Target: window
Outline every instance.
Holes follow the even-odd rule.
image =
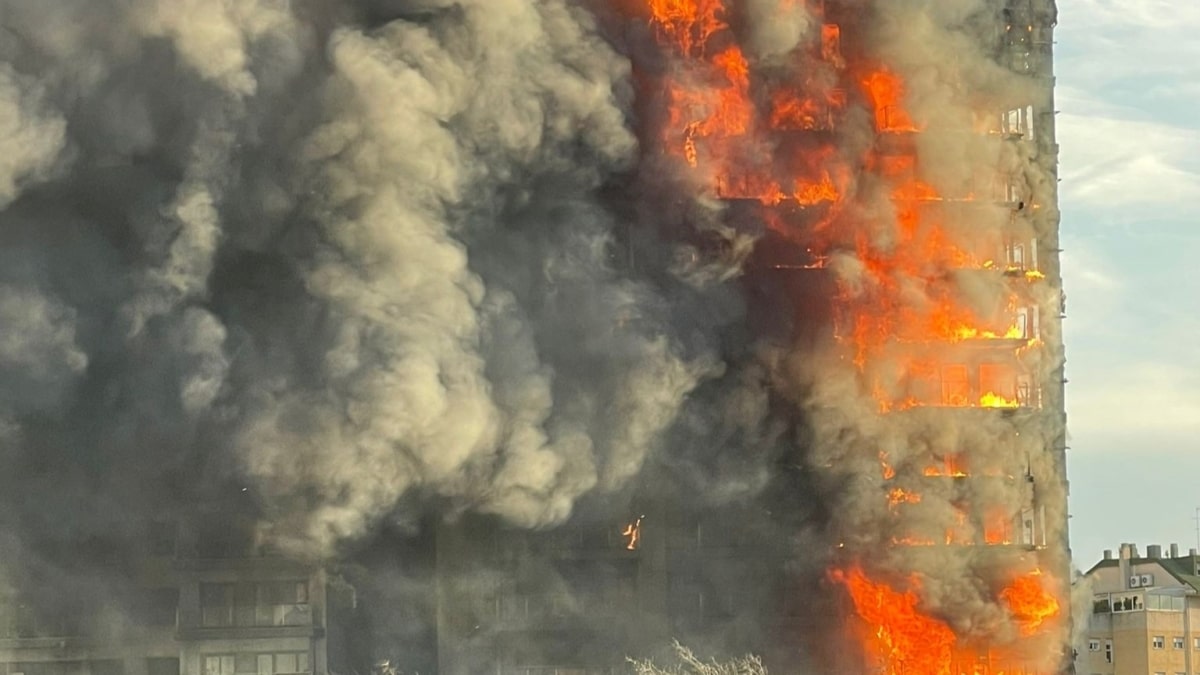
[[[148,524],[147,541],[149,552],[154,555],[165,556],[171,556],[175,554],[175,548],[177,532],[177,525],[175,521],[156,521]]]
[[[1032,106],[1025,106],[1020,108],[1011,109],[1004,112],[1001,117],[1001,130],[1003,134],[1014,136],[1023,136],[1027,135],[1032,140],[1032,123],[1034,116]]]
[[[106,659],[93,661],[89,663],[89,668],[91,675],[124,675],[124,664],[122,660],[118,659]]]
[[[146,661],[146,669],[147,675],[180,675],[180,664],[178,658],[148,658]]]
[[[308,653],[303,652],[289,653],[259,654],[257,661],[257,675],[278,675],[302,673],[310,672]]]
[[[1089,650],[1095,652],[1100,650],[1100,641],[1095,639],[1090,639],[1088,644]]]
[[[148,626],[175,626],[178,601],[178,588],[173,588],[147,589],[140,596],[135,598],[132,614],[139,625]]]
[[[1023,243],[1009,241],[1006,246],[1007,269],[1025,270],[1025,247]]]
[[[254,626],[284,626],[307,625],[311,623],[311,610],[308,604],[308,587],[305,581],[288,581],[253,584],[201,584],[201,618],[203,627]],[[228,675],[223,672],[215,675]]]
[[[0,663],[0,673],[6,673],[10,675],[71,675],[85,672],[84,663],[77,661],[52,661],[48,662],[28,662]]]
[[[209,655],[204,657],[204,675],[293,675],[311,672],[308,652],[279,652],[277,653],[247,653],[220,655]]]
[[[234,655],[225,655],[223,656],[206,656],[204,659],[204,675],[234,675]]]
[[[1152,647],[1155,649],[1163,649],[1165,645],[1165,640],[1164,636],[1152,636]]]
[[[1109,640],[1105,640],[1105,659],[1106,663],[1113,663],[1113,644],[1111,639],[1107,639]]]
[[[1004,406],[1012,405],[1017,399],[1016,374],[1012,366],[1006,364],[986,363],[979,366],[980,388],[981,394],[995,397],[1002,400]]]
[[[1125,596],[1114,598],[1113,603],[1113,612],[1145,611],[1145,607],[1139,594],[1131,594]]]
[[[1196,637],[1195,639],[1194,637],[1194,649],[1200,650],[1200,637]]]
[[[1184,649],[1185,644],[1184,637],[1180,636],[1175,636],[1173,639],[1173,649]]]
[[[943,367],[941,375],[942,383],[942,404],[949,406],[964,406],[970,404],[970,387],[967,368],[962,365],[948,365]]]
[[[233,622],[233,594],[234,586],[230,584],[201,584],[201,615],[202,625],[206,627],[214,627],[231,626]],[[219,669],[219,663],[214,662],[211,666],[218,669],[210,672],[210,665],[206,661],[205,675],[223,675]]]

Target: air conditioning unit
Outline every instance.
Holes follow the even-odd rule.
[[[1140,585],[1143,587],[1149,587],[1153,586],[1153,574],[1141,574],[1140,577]]]
[[[1129,578],[1129,588],[1137,588],[1141,586],[1141,577],[1138,575],[1131,575]]]

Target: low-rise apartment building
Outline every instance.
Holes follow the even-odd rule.
[[[1195,548],[1181,556],[1177,545],[1171,545],[1165,556],[1161,546],[1149,545],[1145,556],[1140,556],[1135,544],[1123,544],[1115,558],[1110,550],[1085,575],[1091,585],[1093,596],[1085,647],[1077,657],[1077,672],[1083,675],[1195,675],[1200,672],[1200,555]]]
[[[16,584],[0,594],[0,675],[328,675],[327,582],[324,570],[256,548],[246,532],[223,521],[219,536],[207,537],[202,528],[172,523],[143,539],[138,547],[117,547],[123,554],[106,570],[89,565],[86,572],[91,581],[58,571],[60,583],[49,577],[34,584]]]

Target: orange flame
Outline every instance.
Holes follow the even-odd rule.
[[[872,581],[857,566],[845,571],[835,570],[831,575],[833,580],[845,586],[853,602],[856,612],[866,626],[864,646],[870,657],[880,665],[882,675],[951,675],[950,667],[956,638],[951,628],[944,622],[921,613],[918,609],[918,599],[914,591],[899,592],[883,584]],[[920,583],[915,578],[908,580],[911,588],[918,589]]]
[[[641,527],[643,516],[639,516],[636,520],[626,525],[621,535],[628,538],[625,548],[630,551],[637,550],[640,545],[641,533]]]
[[[929,465],[924,469],[923,474],[930,477],[942,476],[953,477],[965,477],[969,475],[959,455],[945,455],[940,463]]]
[[[886,452],[879,452],[879,459],[882,471],[882,475],[885,480],[890,480],[895,477],[896,473],[895,469],[888,463],[887,458],[888,456]]]
[[[989,390],[981,396],[979,406],[987,408],[1016,408],[1020,407],[1020,402],[1015,399],[1010,399]]]
[[[1012,519],[1003,509],[995,509],[989,512],[984,524],[984,542],[989,545],[1007,545],[1012,543]]]
[[[666,39],[677,46],[684,55],[691,55],[697,50],[701,50],[711,36],[727,26],[723,18],[725,10],[722,0],[648,0],[652,22]]]
[[[985,383],[971,375],[943,377],[941,385],[932,385],[940,364],[907,374],[907,379],[928,390],[922,394],[907,383],[879,386],[870,374],[884,352],[897,343],[928,345],[995,340],[1025,341],[1032,348],[1035,337],[1026,317],[1018,322],[1013,299],[1008,313],[964,306],[955,296],[947,271],[968,268],[1009,272],[994,261],[1009,259],[999,238],[981,249],[979,232],[947,227],[928,205],[949,199],[919,172],[915,143],[893,134],[891,144],[865,150],[861,157],[843,156],[832,139],[810,133],[794,148],[781,133],[832,129],[847,106],[841,51],[841,28],[835,24],[822,25],[820,43],[811,48],[829,70],[798,81],[775,82],[770,75],[757,79],[753,61],[729,38],[728,3],[718,0],[644,0],[659,40],[674,52],[676,65],[661,77],[662,96],[668,112],[661,138],[665,151],[710,177],[710,192],[724,199],[755,199],[768,208],[788,204],[815,208],[805,227],[773,214],[764,217],[771,229],[804,244],[813,259],[829,261],[834,253],[852,253],[861,269],[853,280],[840,278],[834,328],[883,413],[925,405],[1018,408],[1014,384]],[[906,108],[906,84],[900,73],[881,63],[849,77],[860,85],[881,133],[916,131],[919,127]],[[847,216],[842,203],[854,196],[856,165],[877,174],[894,207],[895,221]],[[957,201],[975,199],[973,181],[950,199]],[[1036,281],[1041,274],[1025,270],[1022,263],[1012,275]],[[815,268],[801,264],[779,268]]]
[[[823,60],[838,67],[844,65],[840,47],[841,34],[840,27],[836,24],[824,24],[822,27],[821,56]]]
[[[888,494],[888,503],[889,509],[895,511],[900,504],[909,504],[920,503],[922,498],[920,494],[900,488],[894,488]]]
[[[1012,614],[1020,623],[1021,634],[1028,636],[1036,633],[1045,622],[1057,616],[1061,610],[1058,600],[1044,588],[1041,570],[1036,570],[1026,575],[1018,577],[1006,588],[1002,590],[1000,596],[1007,603]]]
[[[775,68],[758,70],[754,55],[741,51],[730,27],[732,2],[722,0],[644,0],[651,24],[670,64],[649,81],[666,109],[663,125],[649,144],[693,179],[704,180],[709,196],[759,202],[768,230],[806,253],[798,261],[771,260],[779,270],[828,268],[835,279],[834,330],[841,358],[854,365],[865,400],[873,399],[882,414],[923,406],[978,408],[1037,407],[1039,393],[1030,390],[1025,355],[1042,346],[1025,302],[1031,285],[1044,277],[1022,247],[1019,234],[986,232],[955,220],[958,203],[989,199],[1014,207],[1010,182],[985,176],[955,183],[921,166],[915,138],[923,123],[912,116],[905,78],[888,64],[845,63],[839,25],[826,24],[798,61],[813,66],[802,78],[780,82]],[[907,579],[904,592],[872,580],[856,567],[830,575],[845,586],[866,629],[861,640],[865,653],[879,664],[878,675],[956,675],[982,673],[972,662],[974,645],[956,653],[956,636],[947,623],[919,611],[917,579]],[[984,513],[978,529],[961,504],[942,532],[897,532],[893,545],[926,546],[1012,543],[1013,516],[1001,510]],[[1017,578],[1000,594],[1023,635],[1035,633],[1059,611],[1057,601],[1035,575]],[[957,271],[968,269],[1011,286],[1005,306],[976,306],[961,296]],[[875,122],[876,142],[854,151],[836,143],[830,132],[854,122],[852,101],[862,101]],[[967,477],[968,469],[960,457],[948,456],[923,469],[926,476]],[[922,495],[891,483],[885,489],[889,510],[922,502]],[[628,551],[640,546],[640,517],[622,531]],[[882,479],[891,482],[898,475],[885,452],[878,452]],[[987,673],[1011,672],[988,663]]]
[[[904,104],[905,91],[902,79],[886,68],[882,68],[866,76],[862,83],[874,107],[877,131],[888,132],[917,131],[917,127],[905,109]]]

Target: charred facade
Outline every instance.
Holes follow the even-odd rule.
[[[0,85],[0,154],[0,321],[12,330],[0,343],[0,559],[0,675],[364,675],[368,672],[523,675],[618,672],[633,658],[662,658],[675,638],[707,658],[759,653],[772,672],[862,675],[1056,675],[1070,670],[1063,352],[1052,59],[1054,0],[310,0],[221,3],[134,0],[52,3],[0,0]]]
[[[133,528],[139,536],[133,541],[93,539],[82,551],[86,573],[68,577],[65,569],[43,569],[20,585],[10,584],[0,597],[0,661],[8,674],[51,675],[215,675],[347,672],[346,632],[352,625],[354,594],[345,584],[333,584],[323,567],[291,559],[255,541],[253,522],[217,511],[185,520],[161,519]],[[333,635],[332,663],[329,647]]]
[[[547,536],[487,531],[509,565],[481,597],[490,598],[467,633],[444,630],[453,652],[523,674],[570,666],[603,670],[614,652],[644,654],[673,637],[720,654],[758,652],[783,672],[900,673],[1060,673],[1071,669],[1061,322],[1064,310],[1058,256],[1052,48],[1056,12],[1052,2],[871,3],[826,1],[770,4],[778,22],[799,21],[801,38],[774,54],[755,42],[759,7],[718,2],[636,3],[625,26],[642,115],[643,167],[636,184],[701,197],[656,212],[647,225],[688,242],[683,272],[703,275],[735,259],[747,314],[734,344],[754,346],[724,360],[767,364],[771,414],[784,429],[745,460],[765,473],[753,493],[697,496],[696,478],[653,463],[621,508],[582,516]],[[690,470],[738,473],[705,438],[691,447]],[[456,533],[448,560],[484,560]],[[441,580],[450,597],[461,591],[452,575]]]

